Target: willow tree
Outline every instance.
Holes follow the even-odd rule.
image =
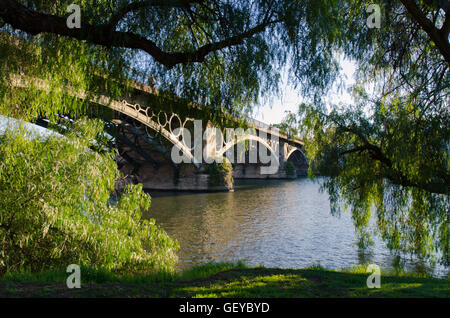
[[[357,66],[356,83],[352,89],[355,103],[351,105],[332,105],[328,108],[303,104],[300,108],[305,130],[307,150],[312,162],[312,169],[330,177],[324,185],[332,199],[334,211],[339,211],[342,205],[349,207],[362,240],[367,239],[369,222],[375,210],[378,231],[392,249],[414,254],[427,258],[438,259],[448,266],[449,256],[450,170],[450,113],[449,100],[450,88],[449,60],[450,3],[446,1],[379,1],[381,12],[380,28],[367,29],[367,33],[361,33],[361,19],[356,16],[348,15],[345,29],[353,45],[343,48],[347,57],[353,58]],[[354,7],[362,4],[354,1]]]
[[[234,114],[247,109],[268,92],[277,92],[280,69],[289,61],[293,62],[293,72],[305,93],[320,96],[320,92],[328,86],[336,73],[337,65],[333,59],[333,41],[341,37],[338,18],[343,9],[339,1],[296,1],[262,0],[246,1],[160,0],[136,1],[121,0],[97,1],[75,1],[81,9],[80,28],[69,28],[66,23],[72,12],[67,12],[71,1],[35,0],[31,1],[1,0],[0,5],[0,16],[4,33],[26,40],[22,45],[27,47],[20,54],[15,47],[8,50],[1,48],[2,60],[7,61],[8,67],[2,69],[2,98],[11,91],[10,74],[25,71],[26,75],[51,79],[53,90],[51,107],[62,107],[66,110],[79,107],[79,100],[75,105],[68,100],[59,102],[61,88],[68,83],[92,91],[99,90],[98,77],[99,70],[109,78],[130,77],[147,82],[150,75],[159,90],[176,94],[215,110],[227,110]],[[34,98],[37,93],[21,97],[27,100],[27,109],[20,111],[34,114],[43,110],[44,98]],[[18,96],[1,106],[4,113],[14,113],[9,104],[21,104]],[[121,95],[120,88],[112,82],[107,84],[111,94]]]
[[[31,138],[29,132],[18,125],[0,137],[0,274],[26,270],[32,271],[65,269],[71,263],[123,273],[173,272],[177,257],[178,243],[172,239],[152,220],[142,220],[142,212],[150,207],[150,197],[142,191],[142,185],[128,185],[119,196],[111,196],[115,181],[119,176],[113,153],[92,151],[93,142],[102,131],[104,123],[99,120],[94,121],[83,119],[75,122],[66,136],[54,136]]]
[[[343,199],[352,209],[356,225],[361,228],[366,225],[370,212],[376,207],[379,228],[392,247],[427,255],[437,246],[448,257],[448,83],[450,14],[447,1],[437,0],[418,1],[256,0],[245,1],[235,0],[144,0],[76,1],[81,9],[81,28],[67,28],[69,1],[31,0],[0,0],[0,14],[6,39],[2,39],[0,78],[0,112],[30,118],[65,112],[77,115],[83,112],[83,102],[67,96],[61,88],[70,85],[92,92],[108,89],[111,96],[120,96],[122,89],[117,79],[128,77],[147,81],[148,77],[135,69],[151,75],[160,90],[173,93],[209,107],[211,112],[224,110],[234,114],[250,109],[261,97],[279,90],[280,70],[289,64],[290,78],[311,105],[302,107],[309,155],[316,170],[331,177],[325,185],[336,208]],[[322,98],[339,75],[339,57],[354,59],[359,66],[359,79],[354,91],[357,101],[353,106],[331,107],[331,112],[326,111]],[[22,74],[50,80],[50,88],[45,92],[33,87],[19,90],[14,88],[11,79],[13,74]],[[380,28],[369,28],[367,5],[373,3],[380,5],[381,13]],[[18,38],[22,39],[20,50],[9,42]]]
[[[295,69],[306,93],[310,87],[325,89],[337,68],[332,61],[332,46],[314,39],[324,37],[329,28],[337,29],[338,2],[321,1],[313,4],[309,1],[192,1],[188,0],[148,1],[76,1],[81,9],[79,29],[70,27],[70,1],[35,0],[31,1],[0,0],[0,114],[31,121],[41,117],[53,120],[64,114],[78,119],[90,108],[89,94],[106,93],[113,98],[120,98],[126,89],[127,77],[154,85],[162,92],[174,93],[209,108],[209,113],[224,111],[236,114],[248,109],[266,92],[278,90],[279,69],[290,57],[295,56]],[[137,187],[128,187],[117,206],[107,200],[118,171],[112,168],[112,157],[109,151],[98,153],[88,137],[82,134],[68,136],[70,143],[51,139],[41,143],[27,141],[18,136],[8,136],[0,140],[3,160],[0,165],[0,191],[4,200],[0,216],[1,271],[24,268],[41,269],[50,266],[60,266],[68,262],[85,262],[121,271],[172,269],[175,258],[173,254],[177,245],[152,223],[139,224],[140,206],[148,207],[148,197]],[[84,92],[88,98],[78,99],[73,92]],[[117,217],[116,227],[106,228]],[[100,131],[90,137],[98,138]],[[126,210],[132,211],[128,219]],[[20,166],[15,158],[21,158]],[[79,169],[81,162],[86,166]]]

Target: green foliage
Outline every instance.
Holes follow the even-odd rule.
[[[225,184],[233,184],[233,179],[232,175],[233,169],[232,165],[226,158],[222,158],[222,162],[216,162],[216,160],[212,163],[206,165],[206,171],[209,176],[208,183],[210,187],[219,186]]]
[[[136,272],[171,271],[176,261],[177,242],[168,237],[165,232],[156,225],[154,220],[147,221],[141,219],[142,212],[150,207],[150,197],[142,191],[142,185],[128,185],[118,200],[113,200],[110,194],[113,189],[118,173],[112,153],[106,151],[101,154],[90,150],[89,145],[103,128],[99,122],[93,123],[85,120],[75,124],[82,138],[75,137],[73,131],[65,137],[51,137],[44,139],[25,139],[20,131],[8,132],[0,138],[0,234],[1,253],[0,264],[0,272],[12,272],[24,269],[34,271],[65,267],[71,264],[89,265],[117,272],[124,271]]]
[[[287,175],[291,176],[295,174],[296,169],[294,164],[292,162],[288,161],[285,164],[285,168],[284,166]]]
[[[125,76],[153,85],[161,91],[174,93],[190,101],[205,105],[212,117],[220,117],[222,110],[226,110],[232,115],[240,116],[242,112],[249,111],[262,98],[279,92],[280,71],[287,65],[291,82],[301,89],[304,95],[318,100],[333,82],[339,72],[334,49],[345,42],[346,33],[342,30],[343,14],[350,8],[346,2],[331,0],[310,1],[306,0],[255,0],[249,1],[229,0],[223,1],[199,1],[182,8],[168,4],[141,6],[125,14],[113,29],[118,32],[127,32],[151,42],[163,51],[174,55],[192,52],[203,47],[238,37],[258,26],[262,26],[261,31],[243,38],[236,44],[220,50],[212,50],[201,63],[183,63],[169,69],[142,51],[117,47],[103,47],[73,38],[44,34],[30,35],[7,24],[1,28],[5,35],[1,39],[0,61],[7,62],[8,67],[1,69],[0,100],[9,101],[1,106],[14,103],[17,107],[0,109],[3,114],[24,118],[64,111],[79,114],[83,103],[76,103],[73,98],[65,96],[62,91],[70,85],[78,89],[101,92],[107,87],[108,95],[119,96],[120,87],[110,77],[121,80]],[[130,2],[126,0],[91,1],[81,0],[76,2],[82,9],[82,25],[105,26]],[[11,88],[9,77],[22,71],[26,76],[33,76],[50,81],[52,104],[35,86],[27,96],[23,92],[13,92]],[[66,10],[71,1],[33,0],[18,0],[31,10],[60,17],[68,17]],[[22,50],[11,44],[16,38],[21,40]],[[352,10],[358,12],[365,9],[361,6]]]
[[[273,126],[279,129],[281,133],[286,135],[290,138],[298,138],[298,132],[299,132],[298,128],[298,124],[296,116],[297,115],[290,112],[284,111],[287,113],[283,119],[280,123],[281,124],[274,124]]]
[[[407,10],[400,2],[381,2],[382,14],[381,28],[370,30],[365,33],[355,26],[357,21],[364,21],[357,15],[348,15],[348,24],[343,25],[351,45],[342,45],[347,57],[354,59],[358,66],[356,77],[357,81],[352,90],[355,101],[353,105],[329,105],[328,109],[315,105],[301,104],[300,111],[305,143],[312,170],[329,177],[323,186],[330,195],[333,211],[337,214],[342,206],[350,209],[360,237],[361,245],[370,244],[370,221],[375,220],[378,231],[392,250],[412,254],[449,265],[449,240],[448,236],[450,203],[450,148],[449,65],[436,48],[425,31],[412,19]],[[433,21],[437,26],[443,19],[443,12],[438,8],[421,3],[420,10],[433,17]],[[359,6],[365,1],[355,1],[350,7],[350,14]]]
[[[449,140],[450,134],[448,128],[423,125],[423,129],[412,131],[411,126],[418,124],[401,115],[402,109],[400,108],[394,121],[386,116],[380,116],[384,122],[391,121],[393,130],[386,130],[383,125],[372,118],[368,121],[360,112],[360,117],[356,117],[354,112],[350,111],[338,113],[335,111],[326,116],[311,108],[304,106],[307,114],[304,118],[304,124],[309,136],[305,141],[307,153],[310,159],[310,172],[315,171],[318,175],[329,176],[322,187],[328,191],[334,213],[339,213],[341,206],[347,207],[351,210],[362,244],[370,243],[369,229],[371,220],[374,215],[378,231],[391,249],[429,258],[436,254],[444,264],[448,264],[449,260],[448,248],[449,244],[448,235],[450,203],[448,178],[448,146],[442,141]]]
[[[107,90],[109,97],[118,98],[128,89],[123,79],[124,61],[127,55],[123,52],[112,52],[100,47],[93,47],[86,43],[71,39],[66,39],[49,34],[31,37],[24,33],[18,32],[11,34],[11,30],[7,29],[0,33],[0,59],[1,63],[0,72],[0,114],[29,121],[35,120],[40,117],[54,119],[63,114],[75,117],[79,117],[85,114],[90,104],[88,100],[98,93]],[[75,98],[76,94],[85,94],[85,99]]]

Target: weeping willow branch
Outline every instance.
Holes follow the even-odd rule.
[[[380,147],[369,142],[368,139],[355,129],[350,127],[338,127],[339,131],[350,133],[358,137],[364,145],[360,146],[340,152],[339,155],[343,156],[353,154],[360,154],[364,152],[369,153],[370,157],[374,160],[381,162],[385,166],[383,177],[389,179],[392,183],[406,187],[412,187],[424,190],[433,193],[450,195],[450,176],[447,171],[441,171],[440,175],[427,182],[416,182],[412,180],[405,174],[394,166],[392,162]]]
[[[44,33],[50,33],[87,41],[93,44],[104,46],[109,48],[113,47],[117,47],[142,50],[152,56],[156,61],[170,69],[179,64],[194,62],[202,63],[210,53],[231,47],[243,44],[244,40],[264,31],[268,25],[281,22],[278,20],[265,21],[246,31],[237,35],[215,42],[204,45],[194,51],[180,52],[165,52],[152,41],[140,35],[129,32],[116,31],[111,26],[124,15],[120,11],[114,20],[110,23],[98,25],[92,25],[84,22],[80,28],[69,29],[66,24],[66,19],[58,16],[41,13],[31,10],[14,0],[0,0],[0,17],[14,28],[22,30],[33,35]]]
[[[417,5],[414,0],[401,0],[401,1],[415,21],[420,25],[423,30],[427,33],[430,38],[436,45],[438,49],[449,65],[450,63],[450,45],[448,39],[450,28],[450,15],[449,10],[447,10],[446,19],[442,28],[442,29],[436,28],[433,24],[420,9]]]

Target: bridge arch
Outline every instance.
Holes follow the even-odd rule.
[[[181,151],[186,158],[198,168],[200,168],[200,164],[194,162],[194,157],[192,153],[192,148],[188,148],[180,139],[180,134],[176,135],[169,130],[173,129],[171,124],[173,116],[176,116],[180,123],[183,127],[190,118],[188,118],[183,121],[175,114],[168,115],[164,112],[161,111],[157,114],[155,114],[148,108],[143,108],[138,104],[131,104],[124,100],[120,102],[114,100],[106,104],[101,102],[102,106],[106,106],[139,122],[144,125],[146,133],[148,134],[147,128],[149,128],[162,136]],[[164,126],[161,122],[160,117],[161,112],[166,120],[164,122]],[[156,120],[151,119],[156,116]],[[167,125],[169,129],[165,129]]]
[[[294,166],[296,170],[297,176],[306,176],[309,165],[309,162],[305,154],[301,148],[297,147],[293,147],[288,153],[286,157],[286,162],[290,162],[295,165]]]
[[[218,154],[220,156],[226,156],[226,152],[231,148],[237,145],[238,143],[243,142],[247,140],[252,140],[264,146],[270,152],[271,156],[275,159],[277,164],[280,165],[278,150],[274,149],[273,148],[266,140],[256,135],[250,134],[246,134],[244,135],[239,137],[231,142],[226,143],[224,147],[222,147],[222,148]]]
[[[301,148],[296,147],[292,149],[287,153],[286,157],[286,161],[289,160],[289,159],[294,153],[298,151],[301,155],[303,159],[304,159],[306,163],[307,162],[307,158],[305,154],[301,149]]]

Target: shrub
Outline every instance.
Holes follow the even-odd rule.
[[[233,169],[232,164],[224,157],[219,160],[215,160],[210,164],[206,164],[206,171],[209,176],[208,182],[209,186],[213,187],[217,186],[226,185],[232,188],[233,184],[233,176],[232,178]]]
[[[285,169],[286,173],[288,176],[292,176],[296,174],[295,173],[296,169],[294,164],[292,162],[288,161],[287,161],[285,165]]]
[[[51,137],[41,140],[23,138],[23,131],[8,132],[0,138],[0,273],[27,270],[33,271],[63,268],[70,264],[100,267],[115,271],[139,272],[172,271],[176,260],[177,242],[173,240],[151,220],[141,220],[141,213],[150,207],[150,196],[142,192],[142,185],[127,185],[119,199],[113,200],[110,195],[114,187],[114,183],[119,174],[111,152],[98,153],[89,149],[89,145],[98,133],[101,125],[89,123],[85,121],[77,126],[78,131],[84,133],[82,138],[74,136],[79,134],[72,134],[65,138]]]

